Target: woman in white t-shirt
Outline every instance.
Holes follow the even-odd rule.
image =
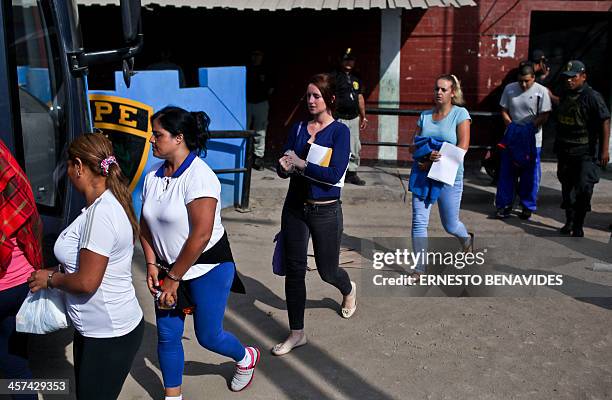
[[[257,348],[243,346],[234,335],[223,330],[223,317],[231,287],[240,284],[226,233],[221,221],[220,182],[208,165],[198,157],[205,146],[208,135],[209,116],[202,112],[190,112],[177,107],[165,107],[152,116],[153,135],[150,140],[155,156],[166,161],[158,164],[146,175],[142,194],[141,241],[147,264],[149,289],[157,299],[158,354],[164,383],[166,399],[182,399],[181,388],[184,365],[184,356],[181,341],[184,327],[185,309],[181,307],[181,293],[186,293],[195,307],[192,311],[196,336],[202,346],[214,352],[233,358],[237,363],[231,386],[232,391],[239,391],[248,386],[252,379],[260,354]]]
[[[86,400],[97,399],[117,399],[142,340],[144,331],[143,313],[139,305],[132,282],[131,266],[134,242],[138,234],[138,224],[125,178],[112,152],[111,142],[101,133],[89,133],[81,136],[71,143],[68,150],[67,173],[75,189],[85,196],[86,205],[81,214],[58,236],[53,252],[63,268],[59,270],[44,270],[33,272],[29,280],[30,289],[34,292],[41,289],[56,288],[64,291],[67,312],[75,328],[74,339],[74,360],[77,398]]]

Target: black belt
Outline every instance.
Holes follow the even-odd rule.
[[[219,264],[225,262],[231,262],[235,264],[228,238],[227,232],[224,232],[222,238],[209,249],[200,255],[193,265],[198,264]],[[246,289],[236,270],[230,291],[237,293],[246,294]],[[168,271],[172,269],[174,263],[170,264],[157,257],[157,261],[162,267]],[[182,281],[181,284],[183,284],[189,281]]]
[[[353,115],[349,114],[338,114],[340,113],[336,114],[336,119],[351,120],[352,120],[358,117],[360,115],[358,114]]]

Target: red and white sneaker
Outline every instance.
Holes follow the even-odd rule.
[[[236,365],[235,372],[231,382],[231,390],[237,392],[242,390],[249,386],[249,385],[253,379],[255,369],[260,359],[260,351],[255,347],[248,346],[250,347],[246,347],[246,351],[250,354],[251,360],[251,364],[247,367],[243,367]]]

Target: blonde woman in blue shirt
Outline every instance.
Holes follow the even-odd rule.
[[[417,125],[416,136],[429,137],[452,144],[467,151],[469,146],[471,119],[467,110],[463,107],[464,101],[460,83],[455,75],[449,74],[437,77],[434,89],[434,108],[421,113]],[[463,165],[460,164],[454,185],[444,185],[436,201],[438,205],[442,224],[447,233],[459,238],[465,251],[470,249],[473,243],[473,235],[469,233],[459,218],[459,214],[463,188]],[[427,231],[432,203],[430,204],[413,193],[412,200],[412,243],[414,251],[427,250]],[[414,163],[413,168],[417,167],[422,171],[428,171],[432,164],[440,159],[441,155],[435,150],[430,153],[429,160]],[[412,275],[415,279],[425,272],[425,266],[422,262],[416,265]]]

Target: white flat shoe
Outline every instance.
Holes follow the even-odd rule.
[[[279,356],[284,355],[290,352],[295,348],[305,345],[307,342],[306,335],[304,335],[301,340],[300,340],[296,343],[293,345],[288,344],[286,341],[278,344],[273,347],[271,351],[272,355]]]
[[[356,292],[356,283],[352,281],[351,280],[352,290],[353,295],[355,298],[355,303],[354,307],[350,308],[345,308],[344,306],[341,310],[341,314],[343,318],[348,319],[355,313],[357,307]]]

